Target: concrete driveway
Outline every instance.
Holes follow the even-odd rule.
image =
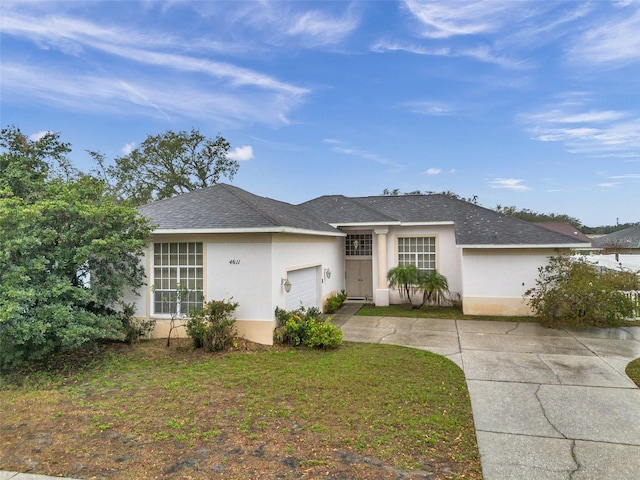
[[[358,306],[347,305],[333,321],[341,327],[346,341],[396,344],[430,351],[448,357],[463,369],[469,389],[484,480],[527,479],[537,480],[640,479],[640,391],[624,373],[627,363],[640,356],[640,326],[610,329],[568,330],[546,329],[535,323],[518,323],[351,316]]]

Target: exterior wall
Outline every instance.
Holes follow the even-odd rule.
[[[454,225],[440,225],[438,226],[394,227],[390,227],[387,237],[387,271],[398,265],[398,237],[411,237],[432,236],[436,237],[436,270],[447,278],[450,292],[455,293],[462,293],[462,265],[461,250],[456,246]],[[393,289],[389,291],[390,304],[403,303],[407,300],[401,298],[398,291]],[[378,275],[376,267],[374,274]],[[374,254],[378,249],[374,247]]]
[[[259,233],[253,234],[162,235],[152,237],[143,261],[148,275],[146,286],[141,288],[139,297],[129,293],[124,300],[135,304],[137,316],[156,319],[156,327],[151,335],[158,338],[167,337],[169,329],[169,319],[167,315],[154,315],[152,310],[151,275],[154,259],[148,254],[154,242],[203,242],[204,294],[205,300],[232,299],[240,304],[235,313],[238,334],[251,341],[264,344],[272,344],[276,305],[285,309],[286,294],[281,281],[289,271],[312,266],[318,267],[321,276],[319,298],[322,304],[327,296],[344,289],[344,263],[342,259],[344,244],[342,237],[330,237],[305,235]],[[171,337],[185,337],[184,328],[176,328]],[[328,267],[332,271],[329,279],[325,272]]]
[[[463,312],[468,315],[507,315],[529,316],[532,312],[523,296],[526,290],[535,286],[535,282],[538,277],[538,268],[548,263],[549,257],[555,255],[555,251],[551,249],[472,249],[466,248],[463,252],[462,260],[463,286],[462,292]]]

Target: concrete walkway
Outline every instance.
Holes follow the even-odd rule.
[[[430,351],[448,357],[463,369],[469,389],[484,480],[539,480],[640,479],[640,391],[624,373],[627,363],[640,356],[640,327],[607,329],[571,330],[546,329],[535,323],[525,323],[351,316],[359,306],[347,304],[333,319],[341,328],[346,341],[396,344]]]

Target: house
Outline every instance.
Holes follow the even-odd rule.
[[[400,302],[398,292],[388,288],[386,277],[388,270],[399,264],[412,263],[425,270],[436,269],[447,277],[451,291],[460,296],[465,314],[521,315],[530,313],[522,294],[535,284],[539,267],[558,251],[568,251],[589,245],[571,236],[555,232],[446,195],[377,196],[352,198],[339,195],[325,196],[297,205],[257,196],[234,186],[220,184],[153,203],[138,209],[155,227],[143,260],[147,274],[147,287],[140,296],[132,297],[138,316],[157,319],[155,336],[166,336],[171,314],[185,314],[202,303],[202,299],[232,299],[240,304],[236,312],[238,333],[249,340],[266,344],[272,343],[276,307],[292,310],[301,306],[321,308],[327,297],[345,289],[349,297],[372,301],[382,306]],[[178,285],[189,290],[179,303],[175,301]]]
[[[603,249],[604,253],[621,254],[640,254],[640,224],[605,235],[593,239],[594,245]]]
[[[582,253],[590,253],[600,248],[594,248],[592,239],[583,233],[570,223],[562,222],[535,222],[535,225],[560,233],[571,236],[580,241],[589,243],[589,247],[585,247],[584,249],[580,249]]]

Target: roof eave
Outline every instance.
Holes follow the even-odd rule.
[[[571,244],[458,244],[457,246],[461,248],[476,249],[583,249],[591,247],[586,243],[573,243]]]
[[[283,233],[303,235],[329,236],[336,237],[343,237],[347,235],[339,231],[333,232],[305,229],[290,227],[280,227],[262,227],[240,228],[201,228],[179,229],[160,228],[153,231],[152,235],[179,234],[183,235],[192,234],[229,234],[260,233]]]

